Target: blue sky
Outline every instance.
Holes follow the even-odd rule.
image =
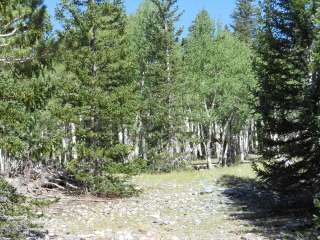
[[[225,24],[230,24],[231,22],[230,16],[235,6],[235,0],[179,0],[180,9],[185,11],[178,24],[179,26],[183,26],[186,31],[199,11],[204,8],[204,9],[208,10],[212,18],[221,20]],[[129,14],[134,13],[138,6],[143,0],[126,0],[126,9]],[[44,1],[48,8],[50,13],[53,17],[55,7],[59,0],[46,0]]]

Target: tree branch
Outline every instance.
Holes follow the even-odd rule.
[[[0,38],[5,38],[10,37],[14,35],[15,35],[15,34],[18,30],[18,28],[15,28],[14,30],[9,33],[5,34],[0,34]]]
[[[1,62],[6,64],[19,63],[23,63],[31,61],[35,58],[33,57],[29,57],[13,58],[7,57],[4,57],[0,58],[0,64]]]
[[[4,26],[4,29],[7,29],[11,26],[17,21],[23,19],[25,15],[23,16],[15,17],[15,18],[11,20],[11,21]]]

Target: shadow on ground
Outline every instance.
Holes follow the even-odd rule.
[[[261,235],[268,239],[287,239],[291,240],[302,239],[318,239],[315,234],[308,230],[311,226],[311,210],[305,210],[312,207],[312,201],[304,196],[303,195],[295,194],[281,196],[265,188],[258,182],[253,179],[239,178],[239,177],[224,175],[219,181],[220,184],[227,188],[222,194],[230,199],[231,205],[237,210],[230,216],[233,218],[248,221],[253,228],[250,232]]]

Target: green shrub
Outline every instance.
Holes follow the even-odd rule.
[[[52,203],[57,201],[57,199],[53,200],[43,199],[31,199],[17,193],[14,187],[7,183],[4,179],[0,177],[0,238],[2,237],[10,239],[26,239],[27,237],[28,230],[33,230],[33,233],[37,233],[42,236],[43,233],[41,231],[37,231],[40,226],[32,224],[31,219],[35,217],[33,213],[34,208],[39,208],[47,206]]]
[[[131,176],[132,175],[137,175],[145,172],[148,170],[148,166],[147,161],[139,158],[137,159],[136,159],[127,163],[116,163],[114,162],[107,165],[104,170],[109,173],[114,174],[126,174]]]
[[[150,160],[149,167],[151,171],[156,172],[170,172],[181,169],[186,169],[188,164],[187,163],[184,159],[183,156],[177,155],[173,157],[171,156],[167,153],[152,153],[154,154],[150,154]]]
[[[89,178],[87,183],[88,185],[89,190],[91,193],[101,197],[128,197],[133,195],[137,193],[136,189],[134,187],[129,181],[129,177],[127,176],[122,176],[106,175],[104,176],[93,176]]]
[[[147,167],[147,162],[141,159],[137,159],[127,163],[121,163],[112,161],[110,162],[105,162],[100,165],[99,171],[92,171],[90,165],[83,164],[78,160],[70,161],[66,168],[69,174],[73,175],[77,181],[81,183],[86,191],[98,196],[113,197],[133,196],[136,192],[133,185],[130,182],[130,177],[141,173],[146,171]]]
[[[22,229],[27,228],[29,223],[28,219],[31,214],[31,208],[27,202],[25,197],[16,193],[16,190],[5,181],[4,179],[0,178],[0,236],[13,239],[24,239],[24,236],[22,236]]]

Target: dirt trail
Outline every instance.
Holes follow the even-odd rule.
[[[269,218],[265,216],[261,217],[251,211],[242,203],[237,203],[233,197],[244,193],[217,182],[220,177],[208,172],[206,173],[183,173],[154,176],[143,176],[136,179],[136,183],[143,189],[143,193],[136,197],[118,200],[109,200],[103,201],[96,199],[65,197],[45,210],[45,217],[41,221],[49,232],[49,239],[67,239],[74,240],[78,239],[125,240],[161,240],[190,240],[248,240],[285,239],[282,232],[286,229],[288,218],[278,219]],[[260,215],[265,215],[262,210]]]

